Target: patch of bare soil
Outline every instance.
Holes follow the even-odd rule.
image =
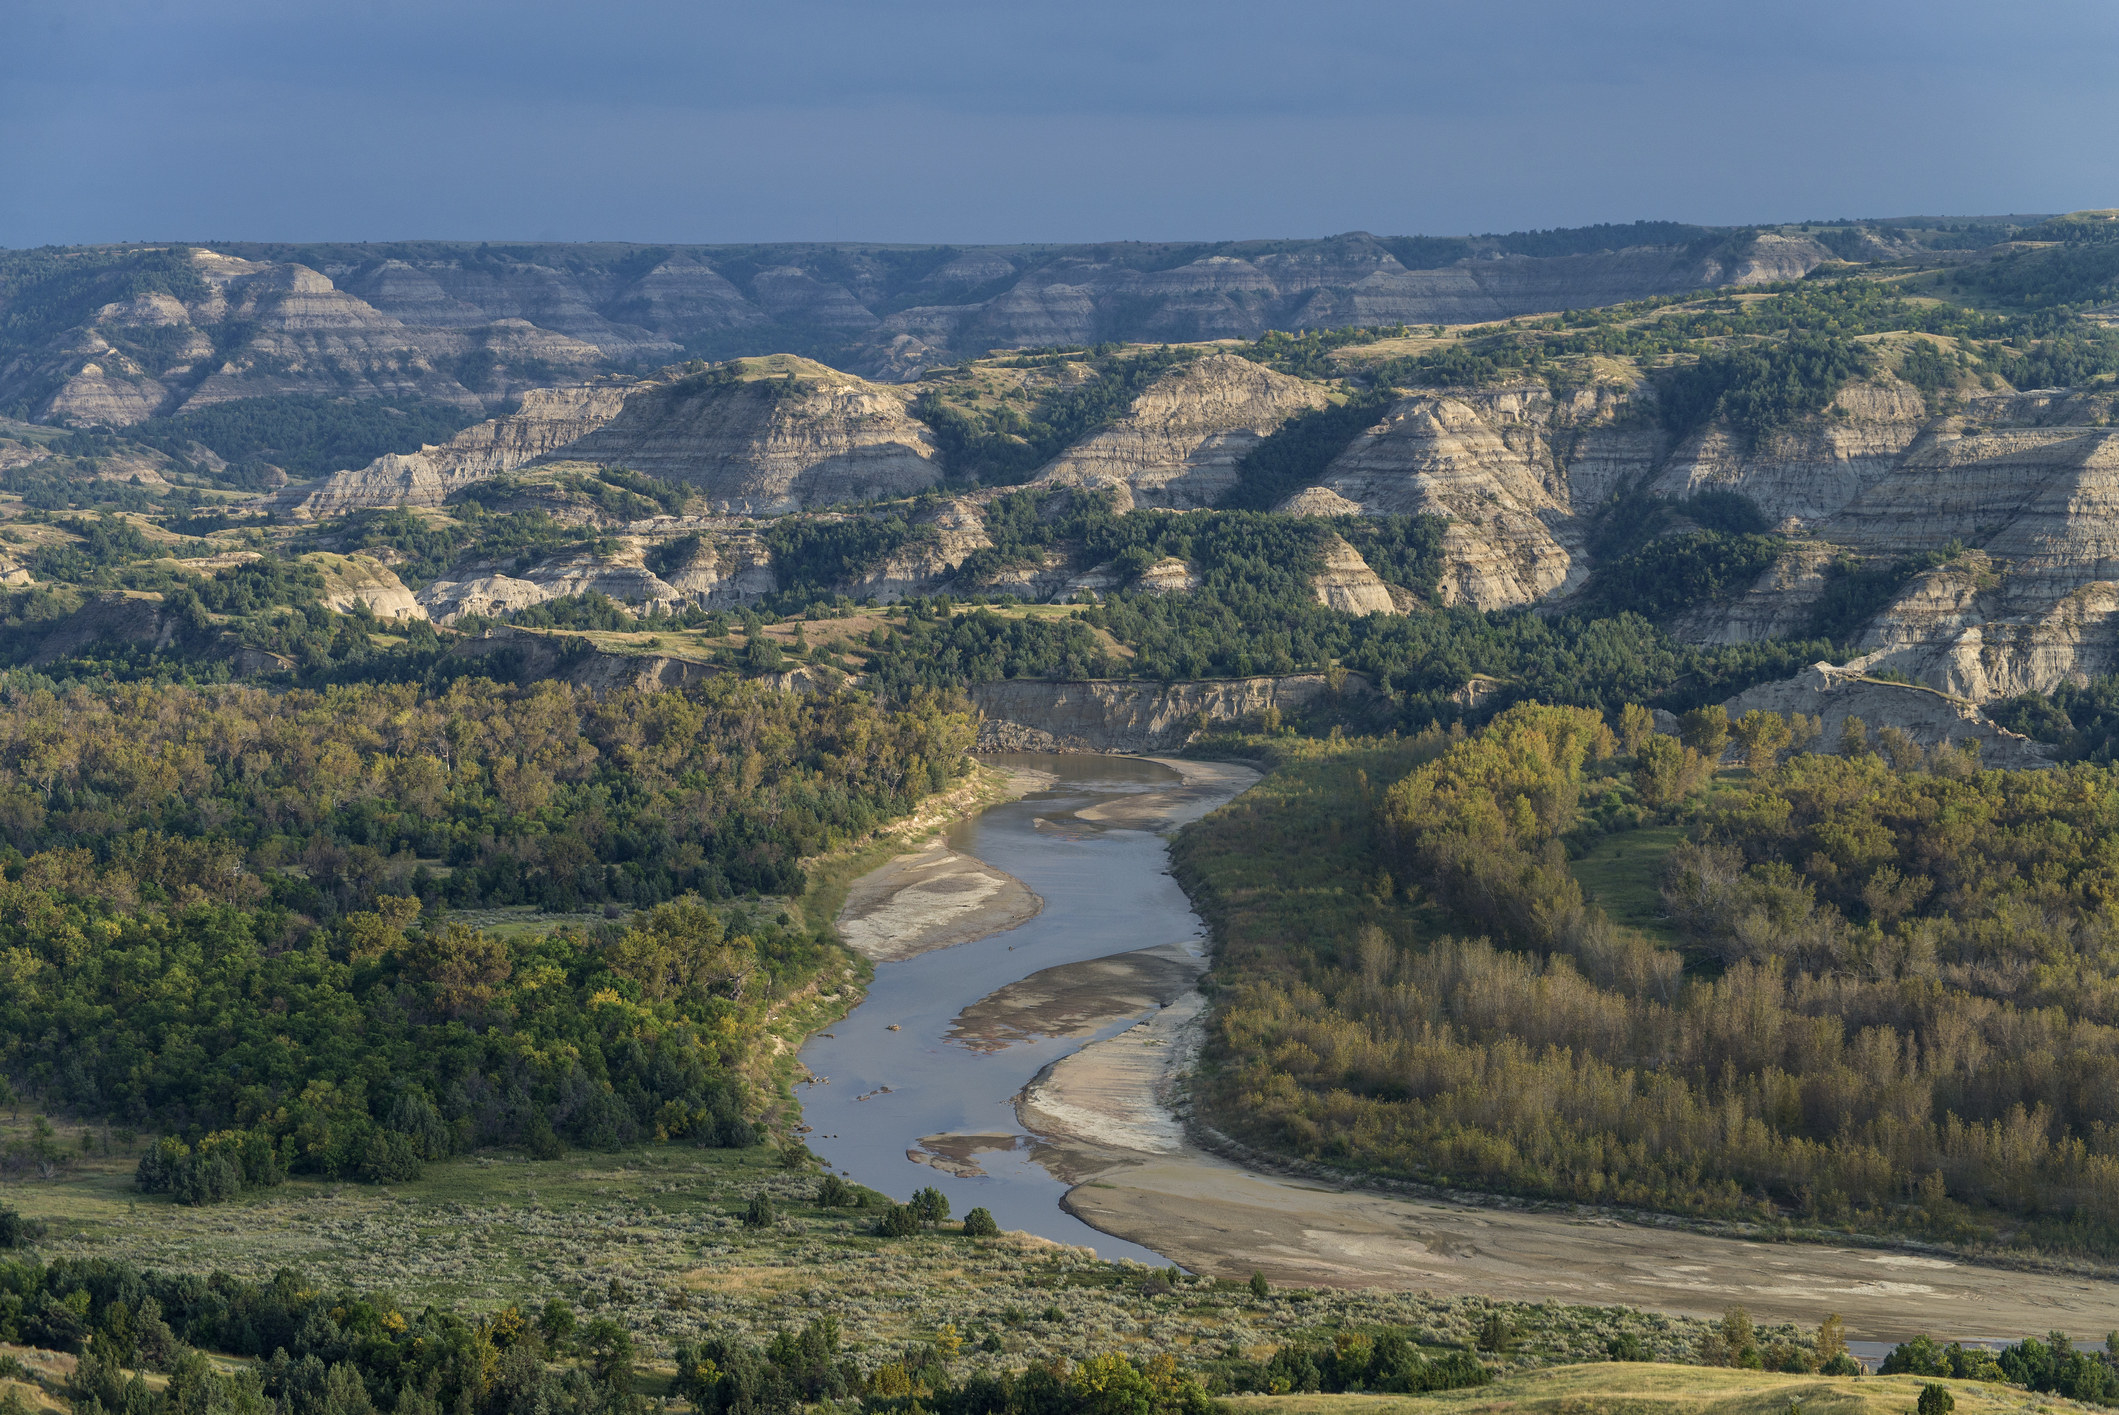
[[[873,961],[899,961],[931,950],[968,942],[1019,926],[1040,911],[1043,901],[1012,875],[936,843],[917,853],[900,857],[865,875],[852,886],[836,922],[841,938],[851,947]]]
[[[1237,1278],[1255,1270],[1282,1281],[1337,1287],[1377,1286],[1447,1293],[1482,1293],[1513,1300],[1633,1305],[1707,1318],[1740,1304],[1757,1316],[1813,1323],[1830,1311],[1844,1314],[1854,1335],[1897,1341],[1925,1331],[1953,1337],[2001,1336],[2059,1328],[2087,1337],[2110,1327],[2119,1285],[2087,1278],[2001,1270],[1906,1253],[1818,1245],[1757,1243],[1624,1223],[1601,1215],[1470,1207],[1399,1198],[1256,1174],[1209,1155],[1188,1149],[1101,1172],[1068,1193],[1066,1207],[1098,1229],[1147,1245],[1196,1271]]]
[[[1149,1247],[1195,1271],[1239,1279],[1256,1270],[1279,1282],[1332,1287],[1378,1287],[1534,1301],[1629,1305],[1710,1318],[1741,1304],[1756,1316],[1812,1323],[1838,1311],[1861,1338],[1896,1341],[1925,1331],[1943,1337],[1997,1337],[2059,1328],[2090,1338],[2110,1330],[2119,1284],[2092,1278],[1997,1269],[1904,1251],[1756,1242],[1625,1222],[1606,1214],[1463,1205],[1401,1197],[1251,1171],[1192,1146],[1170,1105],[1198,1032],[1192,1021],[1203,1005],[1196,992],[1126,1033],[1095,1043],[1047,1068],[1017,1100],[1021,1123],[1047,1141],[1032,1156],[1075,1186],[1063,1201],[1068,1210],[1098,1229]]]

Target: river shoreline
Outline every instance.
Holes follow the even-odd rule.
[[[1813,1322],[1836,1310],[1861,1337],[1896,1341],[1923,1331],[1972,1336],[2066,1328],[2094,1337],[2108,1330],[2119,1288],[2098,1278],[1993,1267],[1902,1247],[1763,1242],[1589,1210],[1388,1191],[1246,1153],[1188,1125],[1182,1082],[1202,1033],[1207,945],[1203,924],[1190,937],[1098,951],[1094,939],[1072,939],[1068,911],[1097,908],[1103,892],[1074,881],[1025,930],[1023,958],[998,935],[962,947],[962,966],[994,984],[930,1017],[917,1044],[944,1063],[934,1076],[977,1077],[947,1064],[983,1054],[1004,1067],[1038,1065],[1006,1101],[1013,1126],[994,1125],[991,1110],[963,1110],[961,1124],[914,1124],[896,1134],[888,1159],[965,1196],[1014,1190],[1036,1199],[996,1213],[1005,1225],[1076,1243],[1086,1231],[1107,1255],[1135,1254],[1234,1279],[1257,1271],[1282,1284],[1480,1294],[1515,1300],[1627,1305],[1711,1318],[1740,1303],[1759,1315]],[[1168,876],[1166,833],[1241,793],[1259,774],[1235,765],[1150,758],[1177,778],[1070,798],[1005,808],[1014,832],[953,834],[950,847],[1002,874],[1034,878],[1047,852],[1152,843],[1155,874]],[[936,984],[954,983],[947,948],[878,969],[925,968]],[[981,843],[1012,852],[1007,871],[980,858]],[[1128,936],[1123,921],[1102,920],[1114,946]],[[1110,889],[1139,888],[1137,862]],[[1077,762],[1066,769],[1085,782],[1097,769]],[[1046,962],[1056,939],[1074,954]]]

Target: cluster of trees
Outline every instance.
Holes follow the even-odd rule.
[[[1727,422],[1744,438],[1754,443],[1797,421],[1823,412],[1844,385],[1873,371],[1874,360],[1865,347],[1840,334],[1805,331],[1708,355],[1670,371],[1659,390],[1658,410],[1668,430],[1680,437],[1718,419]]]
[[[1506,328],[1452,341],[1440,349],[1373,363],[1361,375],[1375,387],[1450,386],[1529,376],[1562,382],[1571,377],[1568,361],[1594,355],[1677,364],[1664,375],[1664,416],[1674,432],[1688,432],[1719,413],[1752,438],[1769,435],[1799,415],[1824,409],[1845,382],[1874,368],[1855,336],[1899,332],[1932,334],[1958,340],[1963,362],[1939,370],[1915,355],[1914,372],[1941,390],[1966,376],[2001,378],[2020,388],[2072,385],[2119,369],[2119,335],[2086,320],[2070,309],[2109,280],[2110,257],[2071,254],[2119,248],[2083,246],[2045,262],[2027,257],[1970,267],[1959,278],[2004,282],[1978,294],[2022,307],[2027,313],[1993,313],[1954,303],[1909,299],[1901,289],[1858,277],[1762,287],[1745,298],[1662,297],[1510,324]]]
[[[8,886],[9,924],[0,943],[5,1071],[46,1105],[172,1131],[140,1161],[138,1187],[191,1203],[212,1203],[296,1173],[378,1182],[416,1177],[422,1164],[481,1146],[510,1143],[549,1157],[569,1144],[605,1149],[651,1137],[733,1148],[757,1143],[751,1055],[765,1011],[833,957],[821,936],[770,913],[681,899],[615,924],[502,940],[450,922],[419,924],[417,902],[390,896],[328,928],[308,928],[281,909],[198,905],[170,914],[85,908],[59,891]]]
[[[967,709],[919,692],[888,710],[860,694],[792,696],[724,677],[682,692],[612,691],[603,696],[553,681],[520,688],[464,678],[437,692],[398,683],[279,693],[249,687],[8,688],[0,726],[0,839],[80,894],[114,904],[270,901],[327,920],[391,891],[455,905],[534,903],[557,909],[606,900],[645,905],[692,890],[708,897],[801,891],[800,858],[870,830],[955,779],[973,737]],[[233,871],[205,875],[175,862],[193,855],[230,860]]]
[[[1998,724],[2059,748],[2067,758],[2109,764],[2119,755],[2119,675],[2104,675],[2080,685],[2062,682],[2048,694],[2032,693],[1988,705],[1987,712]]]
[[[533,1409],[564,1415],[637,1415],[646,1405],[634,1391],[634,1345],[624,1329],[606,1318],[579,1325],[571,1309],[556,1299],[533,1318],[513,1307],[475,1320],[448,1309],[401,1310],[386,1297],[326,1290],[288,1269],[266,1282],[147,1271],[114,1260],[0,1261],[0,1339],[79,1355],[62,1392],[78,1415],[269,1415],[276,1410],[315,1415],[494,1415]],[[232,1371],[207,1359],[206,1350],[250,1359]],[[148,1373],[167,1376],[151,1387]]]
[[[242,398],[126,427],[124,436],[180,461],[179,471],[247,489],[262,489],[267,468],[275,465],[294,478],[311,478],[365,465],[384,454],[417,451],[423,444],[441,442],[484,415],[479,408],[426,400],[337,397],[315,394],[283,394]],[[195,445],[204,447],[227,464],[225,472],[196,457]]]
[[[1330,463],[1341,454],[1362,431],[1376,423],[1396,398],[1386,387],[1357,391],[1344,401],[1294,415],[1257,444],[1238,464],[1237,481],[1220,503],[1225,510],[1267,511],[1302,489],[1317,483]]]
[[[1283,792],[1251,795],[1180,843],[1180,861],[1225,937],[1209,1098],[1220,1123],[1259,1141],[1363,1168],[1474,1187],[1775,1222],[1891,1228],[2109,1254],[2119,1243],[2119,957],[2109,947],[2107,867],[2098,843],[2114,832],[2101,770],[1985,773],[1962,751],[1924,752],[1887,730],[1880,759],[1858,731],[1821,744],[1811,724],[1693,713],[1683,743],[1654,735],[1638,707],[1609,722],[1588,709],[1519,704],[1481,731],[1297,753]],[[1748,780],[1722,782],[1662,875],[1666,934],[1618,927],[1582,891],[1569,862],[1606,828],[1668,820],[1710,773],[1734,732],[1753,767]],[[1782,753],[1806,741],[1847,754]]]
[[[783,595],[803,604],[831,594],[879,567],[888,557],[917,540],[935,538],[933,527],[908,523],[901,514],[866,517],[823,518],[800,516],[778,518],[767,528],[764,538],[772,553],[774,574]]]
[[[351,552],[393,551],[394,569],[404,583],[415,588],[433,582],[459,560],[512,561],[518,570],[544,556],[572,549],[609,553],[617,544],[595,528],[557,519],[541,508],[492,511],[478,497],[467,497],[452,505],[453,519],[426,518],[401,510],[365,510],[313,532],[313,545]]]
[[[1409,327],[1400,324],[1391,326],[1371,326],[1310,329],[1298,332],[1269,330],[1247,346],[1237,350],[1245,357],[1289,375],[1317,381],[1331,380],[1344,372],[1330,356],[1334,350],[1371,344],[1386,339],[1406,337]]]
[[[2081,1351],[2066,1332],[2054,1331],[2044,1339],[2028,1337],[1997,1352],[1952,1342],[1945,1347],[1924,1334],[1895,1347],[1880,1364],[1880,1373],[2007,1383],[2085,1403],[2119,1406],[2119,1330],[2109,1335],[2103,1352]]]
[[[926,697],[886,712],[862,697],[799,696],[723,679],[689,692],[590,694],[548,683],[521,690],[473,680],[434,695],[409,686],[344,688],[321,694],[145,687],[13,694],[1,719],[0,1072],[52,1105],[184,1133],[142,1162],[141,1187],[203,1203],[291,1171],[388,1180],[458,1150],[491,1143],[611,1145],[648,1135],[749,1145],[747,1051],[759,1012],[830,958],[827,937],[775,906],[715,905],[702,898],[801,892],[800,860],[905,812],[960,772],[972,736],[968,714]],[[508,942],[422,916],[422,902],[660,905],[619,924]]]
[[[896,1412],[931,1412],[935,1415],[1204,1415],[1213,1407],[1204,1384],[1167,1354],[1139,1362],[1114,1352],[1071,1364],[1063,1361],[1035,1364],[1023,1371],[979,1371],[958,1382],[948,1368],[963,1340],[947,1327],[937,1341],[909,1347],[899,1359],[882,1364],[865,1374],[841,1352],[839,1331],[833,1318],[812,1319],[801,1332],[779,1331],[761,1347],[734,1336],[717,1336],[696,1347],[679,1348],[674,1390],[703,1415],[789,1415],[806,1406],[860,1396],[864,1408]]]
[[[1412,1331],[1387,1327],[1379,1332],[1342,1331],[1330,1342],[1294,1342],[1279,1348],[1263,1361],[1240,1358],[1219,1361],[1210,1368],[1209,1384],[1215,1393],[1343,1393],[1416,1394],[1484,1386],[1493,1380],[1490,1369],[1472,1352],[1457,1348],[1423,1350]]]
[[[1347,699],[1334,709],[1352,721],[1416,729],[1433,722],[1481,718],[1514,702],[1533,699],[1614,710],[1631,700],[1677,711],[1720,699],[1834,654],[1832,643],[1807,639],[1705,647],[1683,644],[1635,613],[1600,619],[1484,613],[1462,606],[1411,616],[1353,616],[1326,608],[1275,571],[1279,593],[1224,593],[1212,583],[1181,597],[1115,592],[1102,605],[1067,618],[1022,618],[978,608],[961,614],[939,604],[914,606],[906,622],[870,636],[870,685],[886,695],[1015,677],[1179,679],[1345,669],[1363,676],[1376,695]],[[1475,676],[1487,678],[1492,693],[1474,705],[1462,691]],[[1417,569],[1421,523],[1411,521],[1404,539]],[[1389,564],[1390,546],[1371,543],[1372,565]],[[1389,526],[1378,526],[1378,539],[1394,534]]]

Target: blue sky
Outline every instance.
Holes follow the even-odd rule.
[[[1482,4],[1397,0],[1092,0],[955,3],[950,0],[601,0],[0,0],[0,245],[139,239],[490,239],[1006,241],[1300,236],[1349,230],[1441,234],[1654,218],[1720,223],[1868,215],[2045,211],[2119,205],[2119,10],[2110,0],[1715,3],[1711,0],[1487,0]]]

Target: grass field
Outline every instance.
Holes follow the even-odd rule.
[[[1621,1309],[1512,1304],[1405,1293],[1278,1290],[1260,1301],[1242,1284],[1187,1277],[1165,1292],[1146,1269],[1021,1235],[971,1241],[952,1230],[897,1241],[870,1235],[876,1210],[820,1209],[809,1202],[817,1176],[783,1172],[773,1150],[724,1151],[655,1144],[612,1154],[580,1152],[546,1162],[498,1151],[429,1166],[423,1179],[380,1187],[298,1180],[215,1207],[189,1208],[135,1192],[130,1181],[137,1148],[100,1141],[95,1151],[52,1178],[0,1185],[0,1201],[51,1224],[42,1257],[112,1257],[145,1267],[265,1278],[285,1266],[324,1285],[385,1294],[401,1307],[444,1301],[474,1312],[562,1297],[580,1311],[621,1319],[654,1356],[716,1329],[762,1335],[827,1314],[837,1318],[857,1359],[878,1365],[907,1343],[930,1340],[947,1324],[965,1338],[966,1360],[1015,1363],[1115,1349],[1202,1359],[1236,1349],[1260,1357],[1292,1337],[1326,1337],[1343,1328],[1410,1327],[1428,1344],[1466,1345],[1490,1310],[1508,1314],[1525,1338],[1509,1359],[1519,1365],[1592,1358],[1616,1332],[1631,1332],[1664,1358],[1689,1359],[1705,1324]],[[751,1195],[772,1194],[781,1214],[772,1228],[748,1229],[741,1219]]]
[[[1684,825],[1668,825],[1621,832],[1606,837],[1569,866],[1589,902],[1597,903],[1614,922],[1669,941],[1676,939],[1664,915],[1658,880],[1663,857],[1687,835]]]
[[[1911,1415],[1926,1379],[1911,1376],[1838,1378],[1713,1368],[1627,1363],[1558,1366],[1507,1377],[1487,1387],[1420,1396],[1330,1395],[1240,1396],[1225,1400],[1231,1415],[1462,1415]],[[2002,1415],[2006,1412],[2069,1411],[2102,1409],[2005,1385],[1946,1380],[1958,1415]]]

